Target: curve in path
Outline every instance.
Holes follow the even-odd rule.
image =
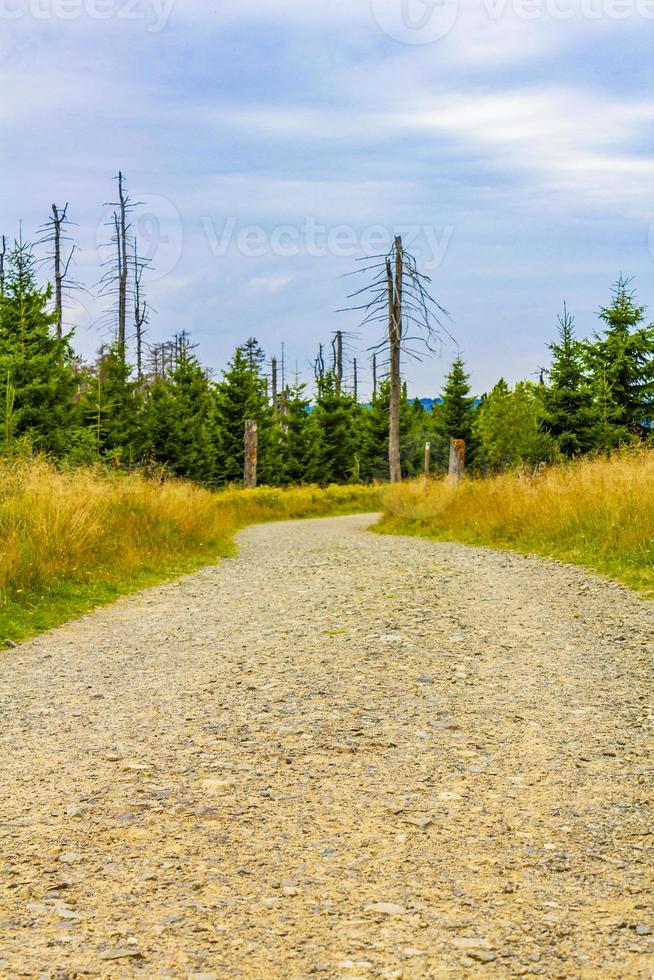
[[[654,971],[651,773],[653,608],[618,586],[562,565],[485,550],[365,533],[372,516],[255,526],[241,534],[239,556],[173,584],[139,594],[21,647],[4,658],[1,684],[3,796],[1,819],[0,975],[11,977],[354,977],[457,977],[481,970],[494,977],[652,977]]]

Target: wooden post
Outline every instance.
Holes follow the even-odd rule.
[[[256,421],[249,420],[245,422],[245,435],[244,439],[245,453],[244,484],[246,488],[253,489],[257,486],[258,427]]]
[[[465,442],[462,440],[452,440],[450,450],[449,475],[450,486],[457,487],[463,479],[465,471],[465,457],[466,453]]]
[[[426,442],[425,446],[425,450],[424,473],[426,478],[430,478],[431,468],[431,442]]]

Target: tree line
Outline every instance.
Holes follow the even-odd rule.
[[[187,333],[150,348],[147,366],[141,332],[137,334],[136,357],[131,357],[127,340],[127,225],[120,209],[126,201],[121,177],[114,241],[118,263],[110,281],[117,283],[118,329],[91,364],[81,362],[72,349],[72,333],[62,329],[62,288],[68,262],[58,256],[55,285],[39,285],[34,248],[20,240],[0,253],[0,451],[6,456],[37,450],[74,466],[101,461],[120,468],[152,466],[217,488],[243,479],[245,419],[259,424],[259,482],[272,485],[345,483],[388,479],[398,450],[403,478],[423,473],[426,441],[431,444],[431,469],[436,473],[446,470],[451,439],[465,440],[469,468],[480,473],[568,458],[651,439],[654,416],[654,330],[627,279],[619,278],[608,306],[600,310],[598,330],[590,340],[579,339],[567,308],[560,317],[557,339],[550,344],[551,365],[538,382],[525,381],[511,387],[502,380],[480,399],[473,396],[463,358],[456,357],[432,412],[408,396],[405,384],[397,388],[374,367],[374,392],[371,403],[361,403],[356,361],[353,384],[344,380],[342,332],[336,334],[331,365],[322,347],[315,366],[315,392],[298,381],[279,384],[276,359],[270,376],[264,352],[253,337],[240,344],[217,380],[203,367]],[[135,300],[135,324],[143,328],[144,309],[137,258],[128,295]],[[393,403],[398,417],[399,446],[391,448]],[[63,213],[53,208],[53,222]]]

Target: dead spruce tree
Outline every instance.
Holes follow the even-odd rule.
[[[149,321],[150,308],[144,297],[143,285],[142,281],[144,271],[148,266],[148,261],[140,257],[138,249],[138,242],[135,236],[133,243],[133,249],[134,311],[134,324],[136,348],[137,374],[139,382],[144,378],[143,365],[143,359],[145,328]]]
[[[45,260],[51,264],[53,272],[57,338],[63,337],[64,314],[64,293],[73,288],[80,288],[78,284],[68,278],[71,263],[76,247],[68,233],[68,229],[73,224],[67,216],[69,206],[67,202],[63,208],[59,208],[56,204],[52,204],[52,215],[39,229],[40,238],[36,241],[38,245],[45,244],[49,246],[50,250]]]
[[[117,244],[118,248],[118,342],[123,351],[126,343],[127,299],[128,268],[127,249],[127,217],[128,199],[125,192],[123,174],[119,171],[118,178],[119,200],[118,205],[119,209],[116,215]]]
[[[1,239],[0,254],[0,296],[4,296],[5,290],[5,260],[7,253],[6,240],[6,236],[2,235]]]
[[[273,355],[271,362],[271,403],[274,412],[277,412],[279,400],[278,381],[278,364],[277,357]]]
[[[332,351],[332,371],[335,381],[336,390],[339,394],[343,392],[345,385],[346,368],[353,364],[355,378],[353,382],[354,389],[358,390],[356,359],[352,360],[354,345],[359,338],[357,333],[346,332],[339,330],[334,332],[331,343]],[[322,357],[323,346],[320,350]],[[321,375],[324,377],[324,368]]]
[[[324,344],[320,344],[319,347],[318,354],[313,364],[314,376],[317,383],[323,380],[325,376]]]
[[[343,331],[337,330],[332,341],[333,361],[333,371],[335,379],[337,392],[340,393],[344,376],[343,347]]]
[[[401,236],[396,236],[389,253],[360,260],[369,264],[349,275],[369,275],[370,279],[362,288],[349,295],[348,299],[356,300],[363,298],[365,302],[346,309],[362,312],[361,328],[373,323],[385,323],[385,338],[371,348],[375,373],[377,366],[376,355],[380,352],[386,353],[390,386],[389,437],[389,466],[391,483],[401,483],[400,410],[402,394],[402,353],[419,361],[422,350],[434,353],[441,345],[445,335],[450,336],[441,321],[449,315],[429,293],[431,279],[418,271],[416,259],[404,249]]]
[[[129,237],[131,229],[130,217],[136,205],[131,200],[126,192],[124,175],[120,170],[117,177],[118,189],[118,200],[104,205],[115,209],[107,225],[113,230],[111,240],[108,244],[112,252],[111,258],[105,264],[105,271],[100,281],[100,295],[113,295],[115,299],[115,306],[110,315],[115,318],[115,340],[123,358],[125,358],[127,338],[127,314],[130,289]]]

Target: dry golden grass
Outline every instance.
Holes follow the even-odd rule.
[[[233,534],[239,528],[255,522],[379,508],[379,493],[371,488],[353,487],[241,490],[214,493],[183,481],[157,482],[136,474],[113,474],[91,469],[62,472],[43,460],[0,465],[0,648],[5,638],[16,640],[125,592],[217,559],[231,550]]]
[[[549,468],[535,476],[512,473],[488,479],[467,481],[458,491],[451,488],[443,481],[419,481],[388,489],[384,496],[385,517],[381,529],[386,532],[411,533],[538,554],[593,568],[629,585],[650,592],[654,591],[654,450],[642,450],[606,458],[586,459],[570,465]]]
[[[18,640],[128,592],[213,561],[231,552],[234,532],[248,523],[382,509],[386,512],[380,530],[390,533],[407,533],[535,553],[594,568],[632,586],[654,594],[654,450],[643,451],[547,469],[536,476],[512,474],[468,482],[455,491],[443,481],[417,481],[387,488],[345,487],[209,491],[182,481],[156,482],[137,474],[113,474],[93,469],[62,472],[43,460],[0,464],[0,649],[5,639]]]

